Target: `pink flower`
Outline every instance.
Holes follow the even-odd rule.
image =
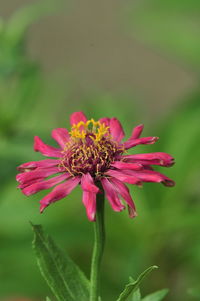
[[[130,217],[136,217],[136,211],[134,203],[127,187],[124,183],[134,184],[140,186],[145,182],[155,182],[162,183],[167,186],[174,186],[175,183],[169,178],[153,169],[151,165],[158,165],[168,167],[173,165],[174,159],[168,154],[162,152],[128,155],[127,150],[140,144],[154,144],[159,139],[156,137],[150,137],[140,138],[143,128],[143,124],[134,128],[131,136],[127,141],[123,142],[124,132],[120,122],[115,118],[103,118],[98,121],[88,120],[82,112],[75,112],[70,116],[71,130],[69,133],[66,128],[57,128],[52,131],[52,136],[58,144],[59,148],[46,145],[38,136],[35,137],[34,150],[41,152],[44,156],[56,158],[25,163],[17,167],[20,172],[16,178],[23,193],[28,196],[36,193],[42,190],[54,187],[52,191],[45,196],[40,202],[40,212],[43,212],[46,207],[55,202],[66,197],[79,183],[83,191],[83,204],[85,205],[87,214],[89,220],[94,221],[96,212],[96,197],[98,193],[102,193],[102,188],[111,206],[114,211],[122,211],[125,207],[122,198],[128,207]]]

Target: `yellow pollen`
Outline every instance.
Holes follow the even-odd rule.
[[[107,134],[109,134],[109,128],[108,126],[107,128],[105,124],[98,121],[93,120],[95,119],[91,119],[86,122],[81,121],[77,124],[75,124],[72,126],[70,134],[71,136],[72,137],[76,139],[77,138],[83,140],[85,139],[87,133],[90,133],[94,135],[90,136],[90,138],[95,142],[96,142],[100,141],[103,136]]]

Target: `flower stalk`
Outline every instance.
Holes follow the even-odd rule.
[[[105,239],[105,234],[104,213],[104,194],[103,192],[97,195],[96,210],[96,220],[94,223],[94,244],[92,258],[91,266],[90,287],[90,301],[97,301],[99,300],[100,280],[100,271],[102,258],[104,249]]]

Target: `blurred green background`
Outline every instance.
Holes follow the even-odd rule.
[[[32,236],[29,221],[42,224],[61,247],[69,252],[71,256],[82,268],[88,276],[93,239],[92,224],[87,220],[81,200],[81,190],[77,189],[67,198],[49,207],[43,215],[39,214],[39,201],[46,192],[27,198],[16,189],[16,166],[24,162],[43,159],[41,155],[33,152],[33,135],[39,135],[45,142],[55,145],[49,134],[54,127],[69,127],[69,117],[72,112],[82,110],[91,118],[110,117],[114,116],[120,119],[128,137],[132,128],[139,123],[145,123],[144,135],[161,136],[156,145],[137,147],[134,152],[165,151],[176,157],[176,165],[169,169],[161,168],[162,172],[175,180],[177,185],[172,189],[156,184],[145,184],[143,189],[130,187],[137,207],[138,217],[131,221],[127,216],[127,212],[114,213],[107,204],[106,213],[107,240],[102,270],[102,296],[105,301],[115,300],[130,276],[135,277],[149,265],[157,264],[160,268],[146,280],[142,289],[143,295],[165,287],[171,290],[165,301],[185,301],[200,300],[200,211],[199,194],[200,98],[199,78],[200,64],[200,2],[196,0],[189,1],[171,0],[166,1],[152,0],[133,1],[111,0],[94,1],[90,0],[60,1],[42,0],[38,1],[9,0],[0,2],[0,157],[1,163],[0,174],[1,178],[0,219],[0,300],[28,299],[42,300],[51,293],[39,272],[31,246]]]

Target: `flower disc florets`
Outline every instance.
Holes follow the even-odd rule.
[[[104,172],[109,169],[110,165],[114,160],[116,156],[122,152],[116,142],[112,140],[112,137],[109,132],[109,127],[106,127],[104,123],[103,124],[98,121],[97,122],[92,119],[85,122],[82,121],[77,124],[73,125],[70,133],[71,137],[69,141],[63,151],[63,156],[60,163],[63,168],[73,176],[81,175],[83,174],[90,173],[90,175],[96,179],[100,179]]]

